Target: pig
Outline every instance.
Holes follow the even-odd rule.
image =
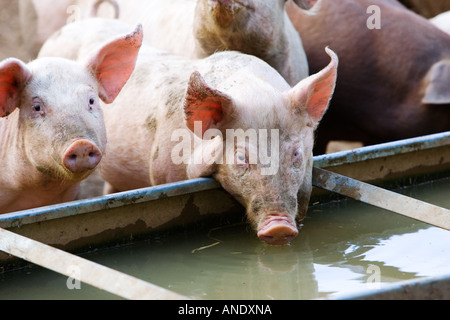
[[[102,108],[99,99],[108,104],[113,102],[133,71],[139,48],[142,41],[142,27],[138,27],[135,31],[123,37],[119,37],[101,47],[86,60],[84,65],[67,59],[53,57],[37,59],[27,64],[16,58],[9,58],[0,62],[0,161],[2,168],[0,172],[0,214],[74,200],[81,180],[85,179],[98,165],[104,154],[107,140]]]
[[[316,138],[315,154],[323,153],[328,142],[332,140],[360,141],[365,145],[369,145],[446,131],[450,129],[450,37],[434,26],[426,19],[407,9],[395,0],[320,0],[315,4],[313,16],[302,10],[292,2],[288,2],[286,9],[295,26],[301,35],[310,65],[311,72],[318,72],[327,62],[320,48],[328,46],[337,53],[340,58],[339,76],[329,110],[322,120]],[[373,12],[368,10],[371,5],[379,6],[381,13],[381,29],[369,28]]]
[[[19,0],[13,2],[18,3],[19,11],[19,24],[13,27],[20,33],[20,37],[23,41],[23,45],[26,46],[27,55],[31,58],[35,58],[44,42],[55,32],[68,23],[78,20],[96,16],[98,15],[103,17],[114,18],[118,18],[119,14],[119,6],[115,0],[60,0],[56,1],[50,0]]]
[[[442,13],[431,19],[430,20],[431,23],[440,29],[448,34],[450,34],[450,11],[445,11],[447,12]]]
[[[53,6],[53,2],[46,0],[20,0],[24,2],[31,2],[38,14],[38,27],[33,26],[24,34],[33,34],[32,29],[38,30],[38,38],[39,45],[68,21],[71,22],[76,18],[68,17],[66,8],[79,8],[72,15],[81,19],[98,14],[91,7],[97,8],[102,2],[109,2],[114,9],[114,13],[123,21],[132,24],[142,22],[145,32],[145,41],[157,48],[179,55],[193,59],[206,57],[217,51],[230,50],[235,50],[254,55],[264,60],[279,71],[292,86],[309,75],[307,59],[302,44],[301,39],[287,16],[284,7],[287,0],[202,0],[198,1],[190,0],[173,0],[169,1],[153,0],[144,1],[138,0],[110,0],[106,1],[80,0],[67,0],[61,1],[56,8],[52,8],[52,16],[48,18],[49,6]],[[102,12],[100,16],[104,17],[106,13]]]
[[[32,57],[29,53],[29,46],[26,40],[20,32],[20,10],[18,1],[0,0],[0,41],[0,61],[12,56],[25,61],[29,61]],[[33,18],[31,13],[28,18]]]
[[[204,58],[218,51],[229,50],[235,50],[256,56],[264,60],[277,70],[288,82],[292,86],[309,75],[307,59],[299,36],[285,12],[285,0],[201,0],[197,1],[187,0],[173,0],[169,1],[151,0],[146,1],[134,0],[118,0],[120,8],[120,20],[132,24],[142,22],[145,32],[145,41],[156,48],[193,59]]]
[[[20,0],[24,2],[31,2],[38,14],[38,25],[36,29],[34,25],[24,34],[32,34],[34,29],[38,30],[38,45],[41,46],[43,41],[68,21],[71,22],[76,18],[68,17],[67,8],[77,7],[79,12],[74,11],[73,16],[81,19],[98,14],[91,7],[97,8],[102,2],[109,2],[114,9],[115,15],[125,22],[132,24],[142,22],[145,30],[145,39],[151,46],[193,59],[206,57],[220,50],[236,50],[259,57],[267,62],[281,73],[290,84],[294,85],[309,75],[307,60],[300,37],[287,16],[284,7],[287,0],[201,0],[197,2],[192,0],[173,0],[169,1],[153,0],[144,1],[138,0],[110,0],[106,1],[80,0],[65,0],[60,2],[56,8],[52,8],[52,16],[48,18],[49,6],[53,6],[53,2],[45,0]],[[27,21],[26,27],[31,24]],[[105,13],[100,14],[104,17]]]
[[[277,71],[259,58],[234,51],[218,52],[206,58],[193,60],[161,52],[145,44],[141,48],[134,73],[112,105],[104,110],[108,137],[107,151],[99,167],[100,173],[109,185],[109,192],[122,191],[201,177],[213,177],[246,208],[247,218],[256,231],[259,238],[271,245],[285,245],[298,235],[297,222],[302,220],[307,210],[311,189],[314,131],[326,110],[335,86],[338,58],[331,50],[326,49],[331,61],[324,69],[291,87]],[[98,46],[122,26],[124,34],[130,27],[118,21],[91,19],[66,26],[45,45],[41,54],[66,54],[68,50],[60,50],[66,46],[80,48],[80,59],[96,45],[91,35],[98,35]],[[77,41],[85,37],[90,41]]]

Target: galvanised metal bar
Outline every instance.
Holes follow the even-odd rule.
[[[21,211],[0,215],[0,228],[4,228],[19,227],[23,225],[65,217],[115,208],[127,205],[135,204],[167,198],[203,191],[220,188],[220,186],[216,181],[210,178],[201,178],[146,188],[129,191],[82,200]]]
[[[313,168],[313,185],[320,188],[337,193],[362,202],[406,216],[450,231],[450,210],[434,205],[412,198],[356,180],[318,168]]]
[[[196,179],[129,191],[82,200],[0,215],[0,228],[6,228],[17,227],[22,225],[92,212],[134,204],[203,191],[211,190],[220,188],[220,184],[210,178]],[[417,151],[430,149],[438,147],[450,146],[450,132],[436,134],[403,140],[324,155],[314,157],[314,167],[324,168],[359,162]]]
[[[314,157],[314,166],[321,168],[329,167],[359,162],[385,157],[418,151],[431,149],[439,147],[450,146],[450,132],[445,132],[436,134],[424,136],[369,146],[356,149],[329,154],[326,154]]]

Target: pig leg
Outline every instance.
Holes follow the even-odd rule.
[[[103,188],[103,193],[104,195],[111,194],[119,192],[119,190],[112,186],[110,183],[106,182],[105,181]]]

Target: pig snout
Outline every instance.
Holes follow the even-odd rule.
[[[258,231],[258,237],[262,240],[268,244],[273,245],[283,245],[287,244],[295,238],[298,234],[298,230],[295,223],[291,218],[284,216],[270,216],[259,226]]]
[[[102,157],[102,153],[96,145],[91,142],[87,140],[76,140],[70,144],[68,148],[64,151],[63,158],[63,164],[67,169],[73,173],[82,173],[94,169],[100,162]]]

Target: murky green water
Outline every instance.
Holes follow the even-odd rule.
[[[247,229],[247,225],[237,225],[191,234],[185,234],[141,242],[125,247],[101,251],[83,256],[84,257],[193,298],[202,299],[311,299],[355,292],[385,285],[393,282],[450,273],[450,232],[354,201],[344,201],[312,207],[297,240],[284,247],[271,247],[258,240],[254,232]],[[32,268],[0,275],[0,299],[115,299],[116,297],[84,284],[78,289],[68,290],[67,278],[40,268]],[[450,179],[445,179],[400,191],[409,195],[450,209]]]

